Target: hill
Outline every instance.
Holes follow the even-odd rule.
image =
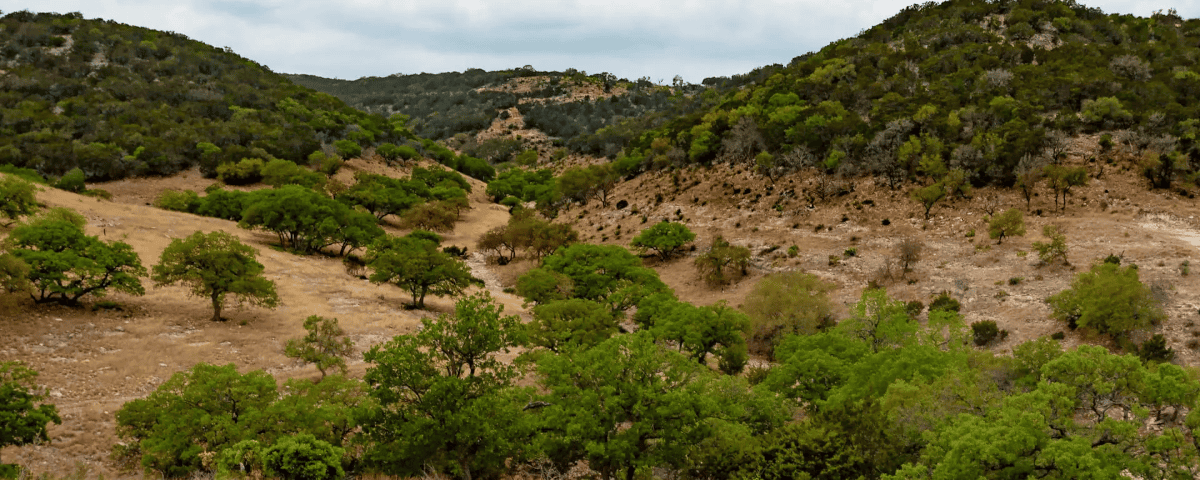
[[[53,178],[80,167],[90,182],[144,175],[170,175],[198,165],[205,175],[213,176],[218,165],[248,158],[280,158],[303,164],[314,151],[337,152],[333,145],[341,141],[346,152],[390,142],[421,148],[420,139],[383,116],[366,114],[348,107],[334,97],[295,85],[286,78],[232,52],[197,42],[177,33],[157,31],[108,21],[83,19],[79,14],[32,13],[20,10],[0,18],[0,59],[4,64],[0,79],[0,163],[33,169]]]
[[[883,24],[789,63],[697,86],[644,86],[669,100],[633,118],[607,117],[537,126],[537,105],[607,108],[638,87],[603,76],[571,77],[528,69],[338,81],[298,78],[348,92],[347,101],[402,130],[412,157],[388,158],[380,139],[351,141],[364,149],[322,173],[298,170],[264,179],[222,176],[245,184],[223,187],[200,170],[87,185],[111,194],[110,201],[44,187],[36,200],[82,213],[85,234],[126,242],[149,266],[171,242],[197,231],[223,231],[254,247],[283,305],[232,311],[227,322],[212,322],[210,306],[181,287],[147,285],[145,296],[116,293],[78,305],[37,304],[25,291],[0,296],[0,361],[20,359],[33,367],[64,422],[48,429],[52,443],[3,448],[3,460],[54,475],[207,475],[220,465],[267,476],[264,457],[330,454],[312,462],[362,475],[488,477],[556,476],[720,478],[1120,478],[1190,478],[1200,463],[1197,435],[1200,288],[1189,268],[1200,242],[1187,84],[1194,20],[1108,16],[1071,2],[958,0],[909,8]],[[456,212],[441,236],[449,251],[470,250],[464,264],[478,281],[463,293],[487,292],[512,320],[469,296],[431,298],[418,310],[404,289],[363,280],[391,265],[358,246],[338,262],[335,248],[288,249],[282,232],[247,229],[265,208],[286,210],[304,202],[241,205],[237,199],[267,199],[279,191],[334,209],[319,222],[322,236],[345,232],[343,220],[377,212],[381,249],[433,236],[415,231],[418,207],[431,205]],[[306,316],[337,317],[354,344],[346,379],[326,380],[325,372],[286,355],[285,341],[303,336]],[[673,254],[632,253],[637,237],[655,227],[675,228]],[[499,171],[488,183],[451,174],[421,155],[460,169],[469,162]],[[1014,211],[1028,232],[991,237],[993,220]],[[224,377],[204,377],[202,363],[233,363]],[[177,212],[151,207],[183,189]],[[1064,291],[1090,302],[1063,309]],[[470,121],[438,123],[443,110]]]

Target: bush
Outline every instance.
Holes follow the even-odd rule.
[[[197,211],[203,202],[195,191],[188,190],[164,190],[153,202],[153,206],[166,210],[193,213]]]
[[[1000,333],[995,321],[987,320],[973,323],[971,325],[974,343],[978,346],[983,346],[992,342]]]
[[[959,312],[961,308],[961,303],[952,297],[949,292],[943,291],[934,297],[934,298],[929,305],[929,311],[939,310]]]
[[[684,247],[695,239],[696,235],[682,223],[662,222],[643,231],[632,240],[631,245],[640,249],[644,252],[648,250],[653,250],[661,260],[667,260],[682,251]]]
[[[1169,362],[1175,358],[1175,351],[1171,348],[1167,346],[1167,342],[1165,338],[1162,334],[1156,334],[1143,343],[1138,350],[1138,355],[1144,362],[1151,363],[1158,363]]]
[[[79,168],[74,168],[63,175],[55,185],[56,188],[72,192],[79,193],[83,192],[85,189],[85,183],[86,177],[84,172]]]
[[[129,244],[117,241],[105,243],[94,236],[86,236],[82,227],[84,220],[77,213],[55,209],[13,229],[8,240],[11,254],[29,266],[28,278],[34,288],[34,299],[39,303],[54,301],[66,304],[76,304],[84,296],[103,297],[109,289],[133,295],[144,295],[144,290],[139,279],[147,274],[137,254]]]
[[[834,324],[832,304],[827,294],[836,287],[811,274],[795,271],[769,274],[755,285],[744,301],[742,309],[751,319],[751,329],[748,341],[751,351],[759,355],[770,355],[776,345],[785,335],[792,334],[810,335]]]
[[[1058,226],[1052,225],[1046,225],[1043,229],[1043,235],[1049,238],[1051,242],[1034,242],[1031,247],[1038,252],[1039,261],[1044,264],[1061,261],[1063,265],[1067,264],[1067,256],[1068,250],[1065,242],[1066,238]]]
[[[287,160],[273,159],[265,164],[260,171],[263,182],[274,187],[292,184],[314,189],[324,184],[326,178],[321,174],[313,171]],[[327,157],[339,160],[338,157]]]
[[[362,152],[361,146],[357,143],[351,140],[337,140],[333,145],[337,152],[337,154],[343,158],[356,158],[360,156]]]
[[[4,224],[0,224],[0,226],[7,226],[14,222],[20,217],[34,213],[37,208],[36,192],[38,188],[34,184],[19,177],[11,176],[0,177],[0,214],[11,222]]]
[[[270,447],[264,450],[262,455],[265,472],[285,479],[312,480],[337,480],[346,476],[341,464],[345,450],[318,439],[313,434],[299,434],[281,438]]]
[[[1122,268],[1110,263],[1097,263],[1089,271],[1078,274],[1069,288],[1048,299],[1056,318],[1065,322],[1121,338],[1133,330],[1146,327],[1161,321],[1166,316],[1149,288],[1139,281],[1137,267],[1131,266]]]
[[[227,163],[219,165],[216,170],[217,178],[224,183],[231,185],[246,185],[256,183],[262,181],[262,170],[265,162],[261,159],[257,158],[245,158],[236,163]]]
[[[746,274],[749,264],[750,252],[748,248],[733,245],[720,236],[716,236],[713,241],[708,251],[700,256],[694,263],[702,278],[711,285],[724,285],[729,283],[734,276],[740,277]]]

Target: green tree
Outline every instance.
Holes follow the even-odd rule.
[[[131,246],[123,242],[106,243],[93,236],[87,236],[78,221],[83,220],[72,212],[68,215],[53,210],[13,229],[7,241],[11,254],[29,266],[28,278],[33,288],[31,295],[38,303],[54,301],[73,305],[86,295],[101,297],[110,289],[133,295],[141,295],[145,293],[139,278],[147,273]]]
[[[722,302],[709,306],[698,307],[688,303],[675,300],[669,300],[653,307],[652,314],[644,316],[639,315],[642,324],[648,328],[656,340],[674,343],[682,351],[687,351],[693,359],[704,365],[708,354],[713,353],[721,355],[727,350],[745,349],[744,336],[750,326],[750,320],[746,315],[731,308]]]
[[[35,213],[38,206],[36,196],[37,187],[32,183],[14,175],[5,175],[0,180],[0,214],[10,221],[0,226],[7,227],[12,225],[18,218]]]
[[[305,362],[314,364],[320,372],[322,381],[326,378],[327,370],[337,368],[342,374],[346,374],[346,365],[343,357],[349,356],[353,351],[353,343],[346,335],[344,330],[339,326],[336,318],[330,319],[311,314],[304,322],[304,328],[308,332],[305,337],[288,340],[285,346],[285,355]]]
[[[1122,336],[1133,330],[1156,324],[1165,319],[1165,314],[1148,287],[1140,282],[1136,266],[1121,267],[1113,263],[1101,262],[1092,266],[1090,271],[1077,274],[1070,288],[1051,297],[1047,300],[1052,308],[1055,318],[1076,326],[1093,329],[1101,333]]]
[[[463,262],[439,250],[437,242],[425,238],[421,238],[411,235],[403,237],[385,237],[378,240],[368,248],[366,258],[369,266],[374,272],[368,278],[375,283],[393,283],[408,291],[412,298],[411,306],[423,309],[425,297],[430,294],[437,296],[448,296],[459,295],[469,284],[471,278],[469,270]]]
[[[775,399],[760,396],[748,389],[743,380],[730,377],[718,379],[692,359],[665,349],[643,332],[612,338],[592,348],[563,355],[545,355],[538,363],[539,382],[548,393],[545,406],[539,410],[539,421],[545,433],[538,438],[538,446],[561,470],[582,459],[604,479],[623,478],[630,480],[654,467],[680,468],[687,464],[690,451],[725,421],[747,424],[753,433],[779,425],[785,412]]]
[[[322,194],[298,185],[285,185],[279,188],[254,192],[248,201],[238,224],[241,228],[266,230],[277,234],[281,246],[305,253],[318,252],[331,245],[342,244],[343,253],[350,245],[360,245],[381,234],[382,230],[370,226],[369,214],[355,211],[343,203],[331,199]]]
[[[231,294],[237,297],[237,302],[272,308],[279,304],[274,282],[263,276],[264,266],[256,260],[257,252],[254,248],[242,243],[235,237],[225,232],[217,231],[208,234],[198,231],[184,239],[174,239],[164,250],[157,265],[152,266],[151,278],[158,286],[181,284],[189,287],[192,295],[210,300],[213,307],[213,321],[222,321],[221,312],[226,296]]]
[[[365,379],[379,405],[364,419],[363,432],[372,443],[364,458],[372,465],[388,474],[417,475],[426,465],[451,472],[464,479],[493,477],[503,471],[506,460],[518,456],[530,431],[521,409],[530,393],[511,385],[518,373],[514,366],[501,361],[498,356],[522,341],[520,320],[514,316],[502,316],[503,308],[486,294],[465,297],[457,303],[454,314],[422,319],[422,328],[417,334],[396,337],[365,352],[364,359],[373,364],[367,371]]]
[[[944,186],[940,182],[927,186],[914,189],[911,193],[911,198],[922,205],[924,209],[924,219],[928,221],[931,210],[935,204],[945,198],[947,194]]]
[[[170,477],[184,476],[203,467],[202,456],[204,452],[218,452],[241,441],[258,439],[271,431],[276,420],[267,415],[268,408],[278,397],[276,381],[262,370],[239,374],[235,365],[217,366],[201,363],[188,370],[176,373],[147,397],[126,403],[116,414],[118,436],[130,445],[129,454],[140,456],[142,466]]]
[[[529,344],[533,346],[539,346],[556,353],[571,348],[589,348],[605,340],[619,332],[618,319],[606,306],[594,301],[582,299],[566,299],[539,304],[532,309],[534,319],[527,325]]]
[[[729,283],[734,275],[745,276],[749,265],[750,253],[749,248],[733,245],[719,235],[714,238],[709,249],[695,260],[694,264],[703,279],[711,285],[724,285]]]
[[[45,391],[34,382],[39,373],[27,367],[20,361],[0,361],[0,448],[11,446],[21,446],[41,442],[49,442],[47,427],[48,423],[61,424],[62,422],[55,405],[44,403],[47,396]]]
[[[913,338],[917,325],[909,318],[904,302],[890,298],[884,289],[869,289],[863,292],[859,302],[852,307],[850,317],[837,325],[836,329],[851,337],[860,339],[868,345],[874,354],[884,349],[902,345]]]
[[[1010,209],[1000,214],[993,216],[989,221],[989,237],[993,239],[997,239],[997,245],[1001,244],[1005,236],[1023,236],[1026,232],[1024,223],[1023,214],[1020,210],[1014,209]]]
[[[667,260],[681,252],[684,247],[695,239],[696,235],[683,224],[663,221],[643,231],[631,241],[631,245],[644,251],[653,250],[663,261]]]
[[[746,297],[741,308],[750,317],[751,323],[749,343],[753,352],[762,355],[770,355],[779,341],[789,334],[810,335],[834,324],[833,307],[828,295],[836,286],[811,274],[796,271],[769,274],[760,280]]]
[[[1085,166],[1075,167],[1069,167],[1062,165],[1056,165],[1053,164],[1045,166],[1044,173],[1047,183],[1055,194],[1055,207],[1059,208],[1059,200],[1061,197],[1061,209],[1065,212],[1068,196],[1072,187],[1086,185],[1087,181],[1087,169]]]
[[[569,279],[571,288],[570,297],[596,301],[607,305],[614,313],[624,311],[637,304],[645,297],[668,289],[654,270],[642,266],[640,259],[621,246],[611,245],[574,244],[559,249],[555,254],[545,257],[540,268],[531,270],[518,279],[519,286],[524,278],[536,275],[539,280],[530,291],[551,295],[563,285],[552,275],[548,276],[544,273],[560,274]]]

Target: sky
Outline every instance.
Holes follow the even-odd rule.
[[[591,73],[609,72],[623,78],[669,83],[677,75],[694,84],[708,77],[737,75],[764,65],[788,63],[792,58],[819,49],[833,41],[853,36],[897,13],[913,0],[670,0],[170,0],[0,0],[0,11],[79,12],[86,18],[100,18],[143,27],[176,32],[217,47],[226,47],[279,73],[297,73],[344,79],[397,74],[436,73],[477,68],[497,70],[529,65],[544,71],[573,68]],[[1108,12],[1148,16],[1156,10],[1174,7],[1183,18],[1200,18],[1200,0],[1080,0],[1082,4]]]

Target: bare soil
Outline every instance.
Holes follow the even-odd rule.
[[[1028,235],[996,243],[988,239],[983,198],[997,195],[1002,209],[1026,207],[1015,190],[979,189],[972,197],[937,205],[930,220],[906,194],[864,178],[846,182],[853,191],[807,206],[801,191],[817,182],[814,172],[802,172],[771,182],[740,165],[685,169],[674,179],[671,173],[649,173],[618,186],[607,206],[595,201],[563,211],[557,221],[572,222],[587,242],[625,245],[645,227],[664,219],[682,221],[698,234],[696,251],[667,263],[646,260],[683,299],[701,305],[724,301],[737,307],[761,277],[772,272],[797,269],[811,272],[839,286],[832,297],[845,314],[903,237],[923,241],[922,257],[909,276],[885,281],[894,298],[925,301],[945,290],[961,300],[967,321],[994,320],[1011,335],[991,348],[1003,354],[1021,342],[1067,329],[1052,318],[1044,299],[1068,287],[1075,274],[1110,253],[1139,266],[1142,281],[1165,288],[1169,320],[1135,338],[1163,332],[1181,364],[1200,365],[1200,353],[1187,345],[1200,335],[1196,324],[1200,294],[1195,275],[1182,275],[1180,263],[1200,258],[1200,211],[1195,200],[1174,191],[1151,191],[1133,169],[1087,162],[1092,177],[1088,186],[1074,189],[1064,213],[1054,213],[1051,192],[1041,188],[1026,217]],[[429,298],[427,311],[405,310],[406,294],[393,286],[376,285],[346,274],[339,259],[322,256],[298,256],[273,249],[274,235],[240,229],[232,222],[161,210],[148,205],[163,189],[202,189],[212,182],[191,171],[174,177],[135,179],[97,185],[115,195],[110,202],[46,188],[38,198],[48,206],[67,206],[86,216],[88,234],[131,243],[147,267],[154,264],[169,241],[198,231],[226,230],[258,249],[268,277],[277,283],[282,306],[274,310],[252,308],[227,310],[228,322],[210,322],[210,305],[179,287],[156,287],[146,278],[146,296],[110,295],[120,308],[99,310],[35,304],[27,298],[0,297],[0,360],[22,360],[37,370],[63,416],[63,426],[52,426],[50,445],[3,448],[0,459],[29,466],[35,473],[65,474],[82,465],[91,477],[137,477],[139,472],[119,471],[107,455],[117,440],[113,414],[125,401],[145,396],[172,375],[200,362],[237,364],[242,371],[261,369],[281,379],[318,377],[319,373],[282,355],[285,340],[303,335],[302,321],[309,315],[336,317],[360,350],[415,329],[422,316],[453,311],[453,298]],[[446,238],[447,243],[471,248],[469,265],[510,313],[525,314],[521,299],[501,291],[533,264],[523,260],[500,268],[474,251],[476,237],[508,220],[506,208],[488,203],[478,182],[462,222]],[[754,253],[750,275],[722,288],[709,286],[698,280],[692,261],[718,234]],[[1065,227],[1070,266],[1040,266],[1030,244],[1041,239],[1041,226],[1052,223]],[[356,170],[404,176],[407,168],[354,159],[336,177],[349,185]],[[1068,331],[1065,346],[1107,341]],[[360,375],[366,368],[359,356],[349,359],[351,374]],[[1070,161],[1081,165],[1084,152],[1072,152]],[[796,258],[786,255],[791,245],[799,247]]]

